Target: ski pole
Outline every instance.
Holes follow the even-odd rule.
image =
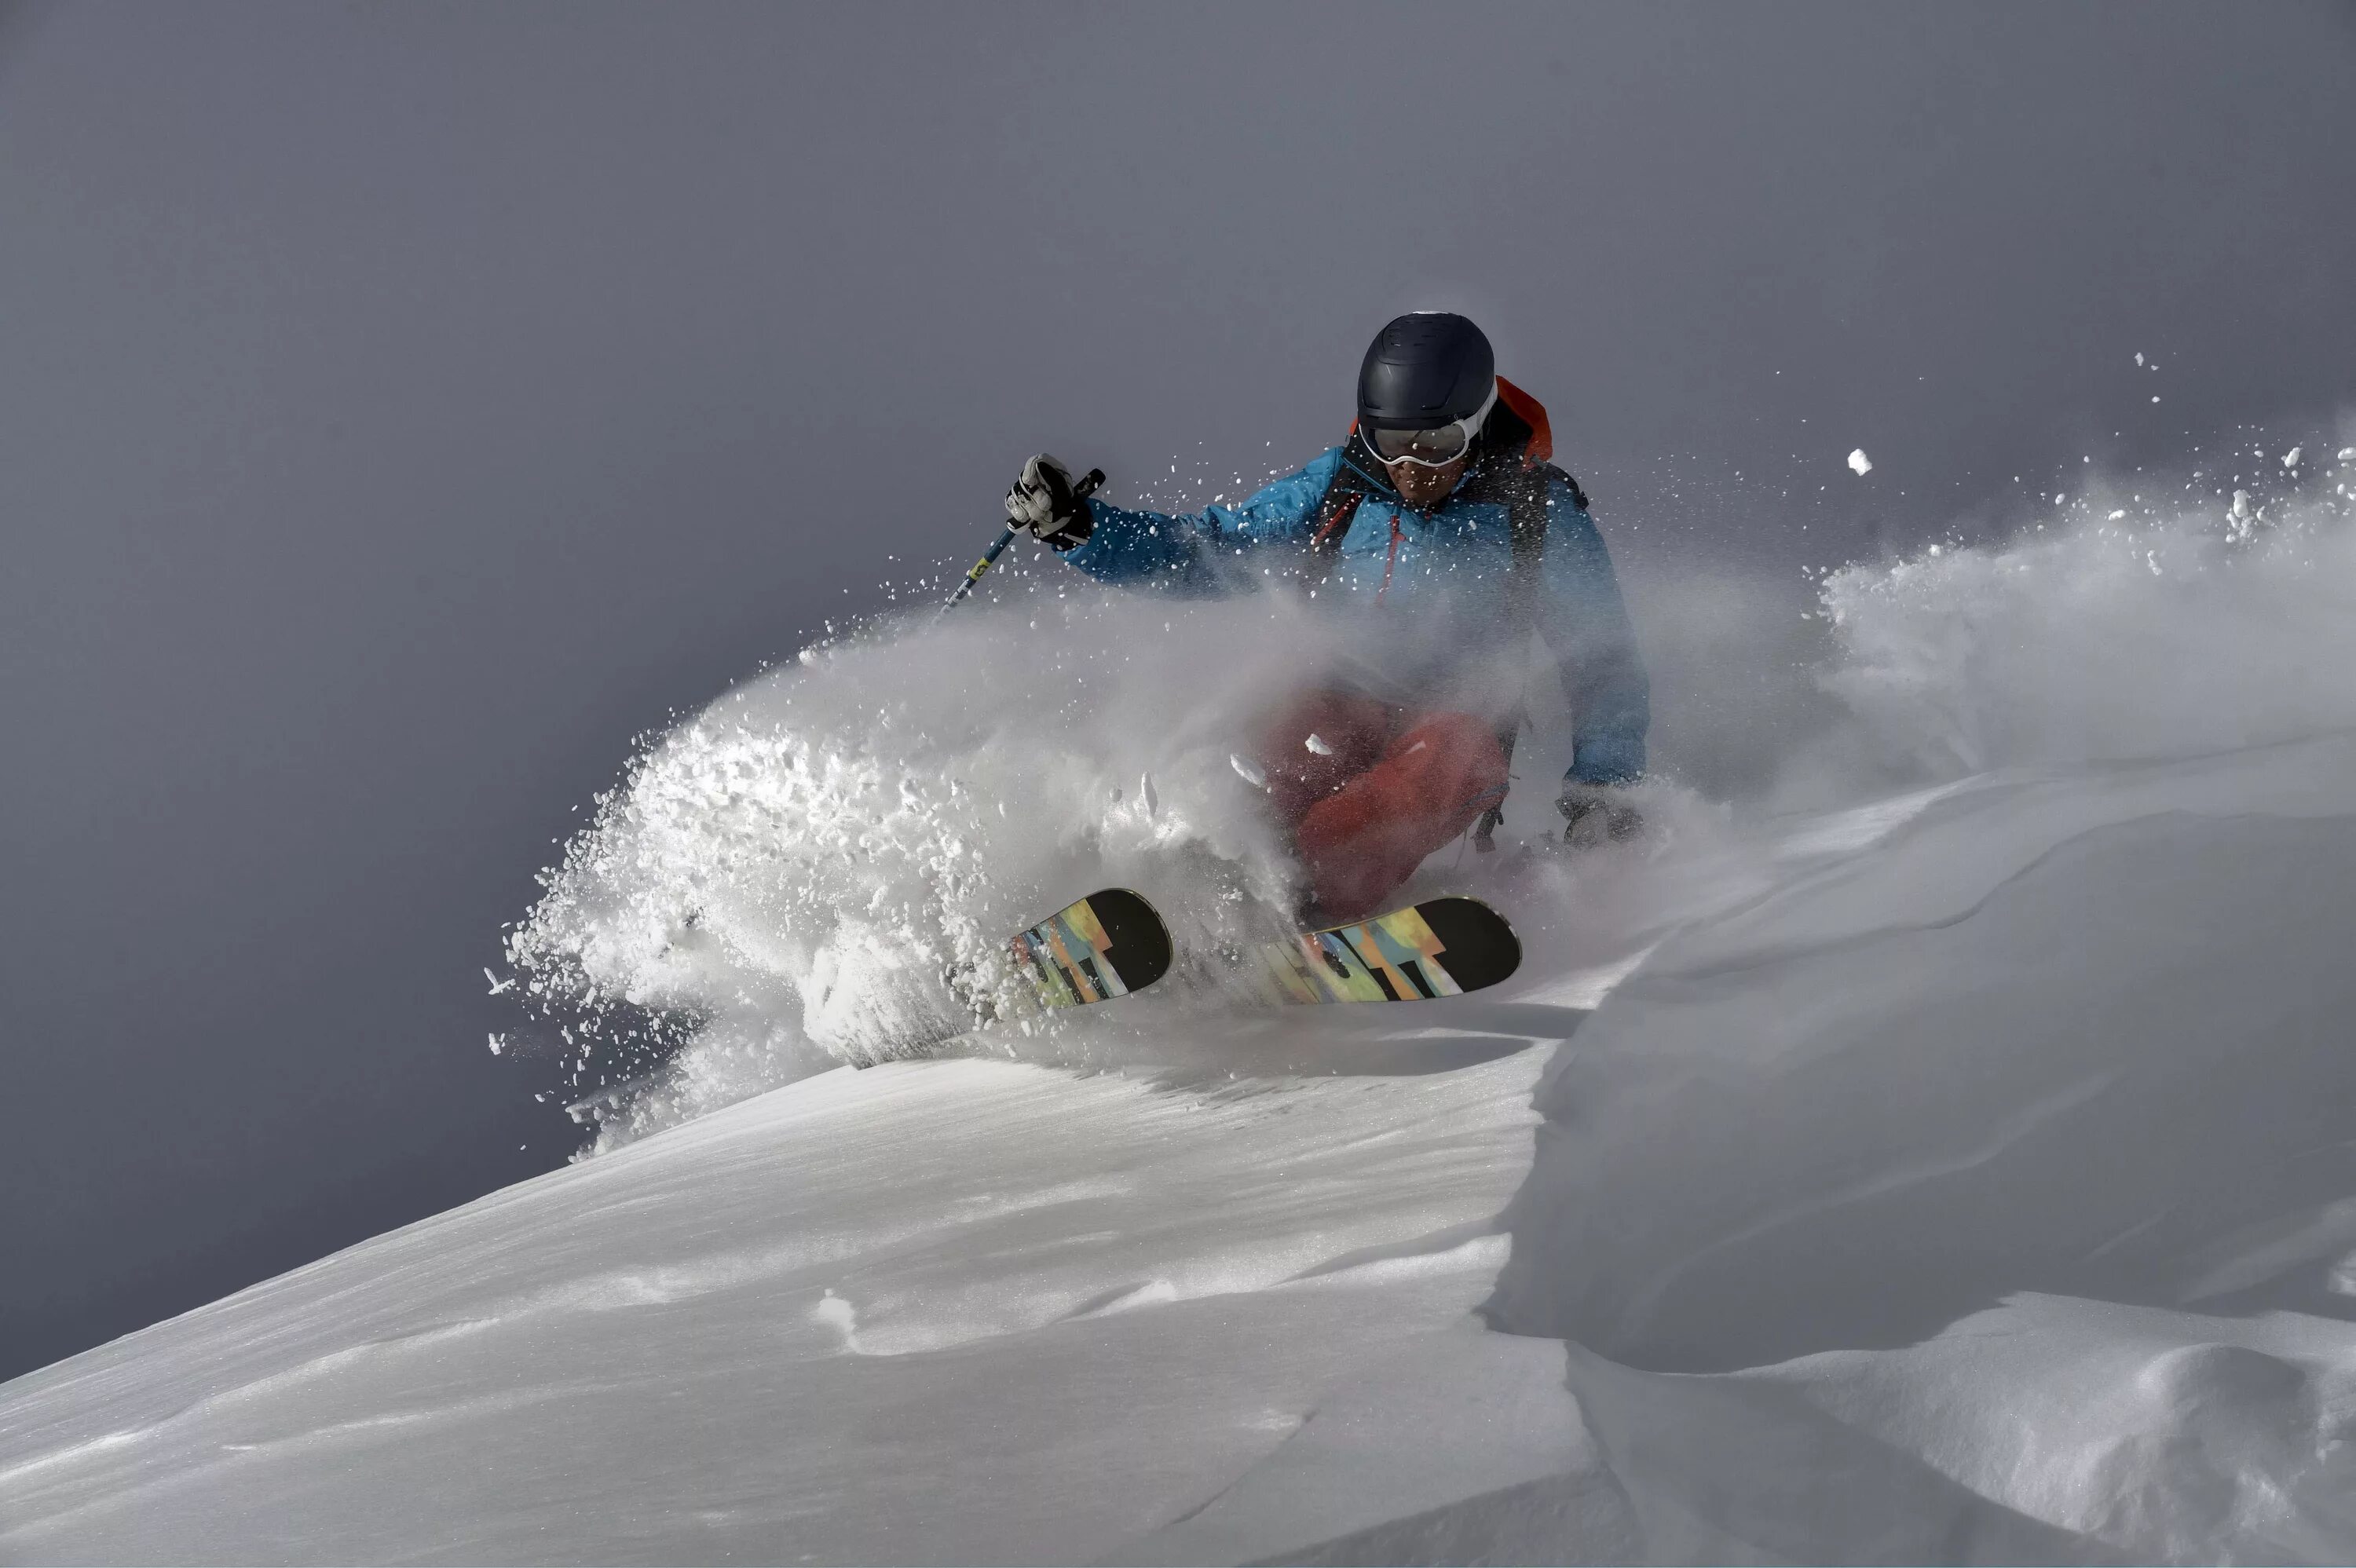
[[[1021,530],[1011,522],[968,573],[943,606],[944,614],[962,602],[1013,540]],[[1086,499],[1106,477],[1101,469],[1093,468],[1073,485],[1074,499]]]

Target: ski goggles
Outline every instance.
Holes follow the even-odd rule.
[[[1472,414],[1446,425],[1430,429],[1373,430],[1365,432],[1368,444],[1385,464],[1407,464],[1433,468],[1443,467],[1465,456],[1497,398],[1494,382],[1486,399]]]

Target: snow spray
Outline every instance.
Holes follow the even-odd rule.
[[[1000,962],[1008,933],[1094,886],[1132,885],[1161,906],[1183,951],[1216,952],[1285,928],[1294,877],[1239,756],[1244,726],[1284,682],[1356,656],[1350,635],[1282,592],[1207,601],[1108,591],[1077,581],[874,627],[740,685],[645,750],[544,880],[544,895],[508,942],[533,1006],[560,1018],[586,1072],[599,1030],[658,1029],[660,1060],[591,1113],[606,1147],[831,1066],[956,1048],[1067,1061],[1028,1025],[973,1029],[972,982]],[[2349,517],[2356,457],[2326,451],[2262,497],[2220,469],[2160,495],[2158,482],[2082,488],[2022,518],[2000,544],[1934,544],[1907,557],[1779,579],[1692,566],[1622,574],[1656,692],[1645,844],[1580,858],[1562,854],[1547,803],[1566,756],[1559,688],[1541,671],[1497,856],[1441,850],[1411,888],[1475,892],[1507,909],[1545,965],[1602,964],[1689,914],[1762,885],[1749,826],[1789,811],[1834,809],[1988,772],[2179,755],[2356,726],[2356,533]]]

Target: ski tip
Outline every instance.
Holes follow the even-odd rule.
[[[1447,971],[1463,991],[1478,990],[1499,983],[1516,972],[1522,958],[1521,942],[1508,921],[1485,902],[1468,896],[1450,895],[1425,901],[1414,906],[1442,945]]]
[[[1446,895],[1303,934],[1294,942],[1268,949],[1286,1000],[1337,1002],[1411,1001],[1480,990],[1510,977],[1519,967],[1523,948],[1509,922],[1484,902],[1468,896]]]
[[[1107,956],[1119,972],[1123,986],[1131,992],[1160,979],[1171,967],[1174,947],[1165,924],[1151,902],[1133,890],[1113,887],[1093,893],[1087,899],[1109,943]]]

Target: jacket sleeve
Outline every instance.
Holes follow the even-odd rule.
[[[1312,516],[1339,465],[1342,449],[1336,446],[1296,472],[1277,479],[1235,507],[1213,506],[1199,513],[1174,515],[1121,508],[1091,498],[1092,528],[1087,539],[1062,552],[1064,560],[1091,576],[1108,582],[1156,587],[1191,596],[1215,595],[1226,587],[1245,557],[1269,547],[1300,548],[1309,540]]]
[[[1634,645],[1633,630],[1604,542],[1571,487],[1557,477],[1550,488],[1548,527],[1543,567],[1543,602],[1537,618],[1542,637],[1560,665],[1565,688],[1572,702],[1574,760],[1567,778],[1582,784],[1612,784],[1631,782],[1645,772],[1650,684]]]

